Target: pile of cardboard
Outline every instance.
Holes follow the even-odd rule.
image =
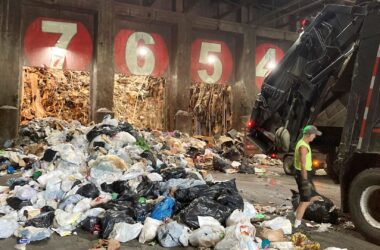
[[[23,74],[23,96],[21,108],[21,122],[24,123],[35,118],[56,117],[60,119],[70,121],[77,120],[84,124],[89,123],[89,99],[90,87],[89,89],[90,79],[89,72],[79,71],[74,71],[50,69],[35,67],[24,67]]]

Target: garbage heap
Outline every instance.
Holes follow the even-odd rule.
[[[62,236],[71,235],[78,227],[97,235],[104,239],[112,238],[124,242],[137,238],[143,243],[156,239],[165,247],[195,245],[214,245],[223,238],[229,239],[224,227],[227,220],[234,211],[248,211],[254,207],[242,199],[233,180],[225,182],[215,182],[206,171],[198,171],[194,166],[192,158],[187,154],[188,149],[205,147],[206,142],[177,133],[164,133],[156,131],[137,131],[130,124],[107,117],[102,123],[87,127],[83,126],[78,122],[69,123],[54,119],[45,119],[31,122],[22,128],[20,138],[16,143],[19,149],[11,148],[1,152],[3,165],[23,167],[22,177],[9,179],[6,186],[0,186],[0,213],[4,215],[0,219],[0,238],[17,237],[20,245],[49,238],[54,231]],[[207,235],[213,231],[213,240],[202,243],[201,236]],[[252,235],[254,228],[251,224],[248,229],[250,236],[244,240],[254,243]]]

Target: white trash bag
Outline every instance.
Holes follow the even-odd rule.
[[[113,230],[109,236],[110,239],[114,239],[119,241],[122,242],[127,242],[136,239],[139,235],[143,227],[144,226],[140,223],[130,224],[124,222],[120,222],[115,224]]]
[[[220,241],[224,238],[225,233],[225,229],[221,226],[204,226],[197,229],[191,233],[189,240],[190,244],[195,247],[213,247]]]
[[[144,227],[143,225],[142,231],[139,237],[139,242],[142,243],[143,243],[151,241],[156,237],[159,226],[163,224],[164,223],[160,220],[157,220],[150,217],[147,217],[144,222]]]

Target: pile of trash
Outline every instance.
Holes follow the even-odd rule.
[[[22,177],[9,179],[6,186],[0,186],[0,213],[4,215],[0,219],[0,238],[17,237],[19,245],[24,246],[34,241],[39,241],[50,237],[54,232],[62,236],[72,235],[79,227],[104,239],[114,239],[121,242],[126,242],[138,238],[141,243],[157,240],[163,247],[184,246],[214,246],[218,249],[224,249],[228,246],[243,244],[249,246],[259,246],[259,242],[254,240],[255,228],[249,221],[256,213],[253,205],[243,200],[238,191],[234,180],[217,182],[205,171],[199,171],[195,166],[191,153],[193,149],[201,149],[207,146],[205,142],[182,134],[178,132],[170,133],[155,131],[137,131],[130,124],[106,117],[102,123],[86,127],[77,122],[67,123],[49,119],[34,121],[22,128],[20,138],[16,143],[18,147],[8,149],[0,152],[1,166],[6,166],[8,172],[11,165],[16,169],[22,168]],[[25,151],[39,153],[35,155]]]

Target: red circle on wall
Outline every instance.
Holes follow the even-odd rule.
[[[24,50],[27,61],[27,65],[34,66],[52,67],[75,70],[88,70],[88,65],[91,63],[93,50],[93,45],[91,35],[83,24],[77,21],[39,17],[38,16],[28,27],[24,36]]]
[[[161,35],[154,33],[141,32],[127,29],[124,29],[119,31],[115,38],[114,51],[114,55],[117,72],[129,75],[141,75],[162,76],[167,70],[169,62],[168,50],[165,42]],[[131,51],[127,55],[128,45]],[[151,64],[151,67],[146,67],[146,64]],[[139,49],[145,52],[143,53],[139,53]],[[127,59],[130,63],[128,64]]]
[[[224,84],[230,79],[233,67],[233,60],[231,52],[227,44],[223,41],[210,40],[202,39],[197,39],[192,43],[191,52],[191,72],[192,80],[198,82],[208,82],[204,79],[209,79],[209,83],[219,83]]]
[[[263,43],[256,47],[256,56],[255,60],[256,70],[256,85],[258,89],[261,89],[263,82],[264,78],[270,73],[271,68],[278,64],[280,60],[284,57],[284,53],[282,49],[276,45],[269,43]]]

